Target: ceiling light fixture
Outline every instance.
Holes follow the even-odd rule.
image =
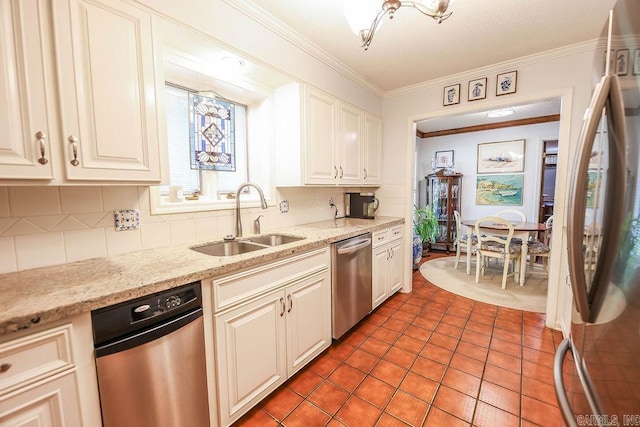
[[[508,116],[513,114],[515,109],[511,108],[504,108],[502,109],[494,110],[490,111],[487,113],[487,117],[492,118],[496,118]]]
[[[389,14],[389,19],[393,19],[395,12],[401,7],[412,7],[425,15],[434,19],[439,23],[451,16],[452,12],[447,12],[449,5],[454,0],[428,0],[410,1],[388,0],[382,1],[381,7],[377,7],[371,0],[350,0],[345,4],[344,11],[348,22],[353,32],[361,38],[362,46],[366,51],[372,41],[374,34],[382,26],[384,15]]]

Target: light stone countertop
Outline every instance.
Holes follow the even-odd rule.
[[[202,254],[188,248],[207,242],[138,251],[110,257],[97,258],[53,266],[15,272],[0,275],[0,336],[20,330],[65,318],[192,282],[216,276],[221,276],[288,256],[325,246],[335,242],[367,232],[372,232],[404,223],[404,218],[388,217],[378,217],[374,219],[342,218],[271,230],[267,233],[279,233],[306,237],[304,240],[233,256],[219,257]]]

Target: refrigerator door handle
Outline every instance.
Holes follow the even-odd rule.
[[[559,346],[556,352],[554,360],[554,383],[556,394],[560,409],[567,427],[576,427],[578,426],[564,386],[564,381],[562,373],[563,369],[563,361],[567,352],[571,350],[571,344],[570,339],[565,338]]]
[[[623,210],[621,205],[626,187],[625,162],[625,137],[624,108],[617,75],[605,75],[596,88],[580,133],[579,148],[579,155],[576,159],[574,179],[569,200],[569,211],[567,227],[569,260],[569,269],[575,302],[582,321],[593,323],[597,316],[606,291],[611,272],[615,261],[614,253],[618,242],[619,232],[623,219]],[[607,209],[603,212],[602,245],[598,253],[597,266],[590,289],[587,285],[584,271],[585,261],[583,250],[584,225],[587,196],[586,192],[589,162],[591,155],[592,142],[596,136],[602,112],[606,105],[609,128],[609,161],[604,205]]]
[[[613,269],[617,259],[616,255],[625,215],[624,202],[627,189],[626,164],[626,134],[624,105],[618,77],[613,74],[607,104],[609,143],[609,157],[604,205],[605,209],[603,217],[602,237],[597,266],[589,297],[590,303],[590,315],[588,321],[592,323],[596,322],[599,312],[604,301]]]

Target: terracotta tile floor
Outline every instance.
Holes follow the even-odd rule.
[[[331,347],[237,422],[235,426],[349,426],[356,427],[379,426],[460,426],[497,427],[564,426],[553,388],[553,354],[562,337],[560,332],[544,327],[544,314],[520,311],[478,302],[447,292],[427,282],[417,270],[413,275],[413,292],[406,294],[396,294],[375,310],[339,341],[334,341]]]

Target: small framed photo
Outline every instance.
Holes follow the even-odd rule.
[[[460,100],[460,92],[461,84],[457,84],[444,87],[443,96],[443,106],[453,105],[455,104],[459,104]]]
[[[446,151],[435,151],[435,168],[449,168],[453,167],[454,161],[454,150],[450,150]]]
[[[633,70],[633,74],[636,75],[640,75],[640,49],[636,49],[634,52]]]
[[[628,74],[629,64],[629,49],[616,50],[615,62],[615,66],[616,74],[624,76]]]
[[[512,72],[503,73],[497,75],[496,92],[496,96],[499,96],[514,93],[516,92],[517,76],[517,71],[510,71]]]
[[[473,101],[487,98],[486,97],[487,78],[482,78],[478,79],[469,81],[468,92],[468,101]]]

